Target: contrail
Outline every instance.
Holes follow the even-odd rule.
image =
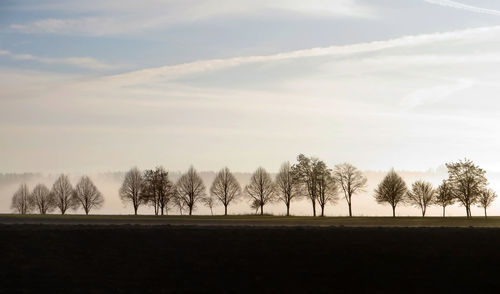
[[[450,7],[469,11],[473,12],[500,16],[500,10],[497,10],[484,8],[468,5],[453,1],[449,0],[423,0],[426,2],[433,4]]]

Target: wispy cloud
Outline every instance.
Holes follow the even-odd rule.
[[[417,55],[396,55],[392,54],[367,60],[362,58],[363,54],[398,48],[420,46],[428,44],[436,44],[456,40],[466,40],[487,35],[500,33],[500,26],[493,26],[447,32],[406,36],[389,40],[377,41],[340,46],[320,47],[262,56],[254,56],[219,59],[205,60],[176,65],[145,69],[108,77],[106,79],[118,81],[125,80],[129,83],[134,84],[154,81],[158,79],[164,80],[172,80],[187,75],[201,72],[212,71],[254,63],[259,63],[283,60],[310,58],[324,56],[345,57],[357,55],[363,63],[379,64],[384,65],[408,63],[415,64],[471,63],[499,61],[500,56],[491,54],[478,56],[460,55],[447,55],[425,54],[421,52]]]
[[[500,139],[491,136],[498,124],[498,63],[500,59],[500,26],[493,26],[452,32],[416,35],[380,41],[294,51],[271,55],[209,60],[152,68],[115,75],[60,81],[58,76],[46,82],[48,74],[43,72],[32,75],[18,73],[0,75],[5,84],[0,91],[0,119],[5,146],[0,158],[7,168],[31,165],[41,160],[19,148],[17,142],[33,145],[41,141],[47,144],[47,155],[42,159],[75,164],[73,153],[93,151],[92,157],[96,162],[117,166],[139,162],[157,162],[161,156],[171,168],[183,168],[187,159],[203,166],[223,166],[229,162],[237,169],[253,169],[256,162],[276,167],[284,157],[292,159],[301,151],[332,160],[352,161],[368,168],[389,168],[395,161],[400,167],[425,168],[466,155],[488,163],[489,168],[500,165],[491,152],[500,147]],[[424,153],[429,155],[416,159],[414,155]],[[67,136],[58,131],[62,127],[67,130]],[[42,140],[42,135],[54,140]],[[204,143],[200,154],[199,142]],[[241,162],[243,152],[246,160]],[[161,134],[151,134],[152,130]]]
[[[376,13],[372,8],[355,0],[312,0],[308,1],[294,0],[279,0],[275,1],[255,0],[203,0],[179,1],[175,0],[161,1],[156,0],[136,1],[121,1],[117,3],[103,3],[103,1],[90,0],[82,4],[81,2],[53,1],[44,4],[32,5],[24,5],[24,9],[50,10],[71,13],[77,11],[78,13],[87,12],[88,17],[47,18],[27,23],[10,24],[10,28],[17,31],[28,33],[66,34],[74,34],[98,36],[128,34],[142,32],[154,29],[161,29],[168,28],[176,24],[209,19],[215,17],[241,15],[258,17],[262,12],[271,11],[287,11],[292,13],[317,17],[339,17],[372,18]]]
[[[109,63],[102,62],[90,57],[76,57],[56,58],[52,58],[35,56],[30,54],[16,54],[6,50],[0,50],[0,56],[6,56],[12,59],[17,60],[22,60],[33,61],[45,64],[56,64],[67,65],[86,69],[97,70],[110,70],[120,68],[121,66],[109,64]]]
[[[433,4],[459,9],[466,10],[471,12],[487,14],[500,16],[500,11],[498,10],[484,8],[465,4],[454,1],[448,0],[423,0],[426,2]]]

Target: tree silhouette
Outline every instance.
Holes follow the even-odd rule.
[[[261,215],[263,215],[263,209],[264,205],[273,201],[274,199],[274,195],[275,187],[270,175],[264,168],[260,167],[252,174],[249,184],[245,188],[245,193],[249,196],[251,200],[253,205],[258,204],[261,211]]]
[[[422,217],[425,217],[427,207],[433,204],[434,199],[435,195],[435,191],[433,188],[431,183],[420,180],[412,184],[412,189],[407,192],[407,201],[414,206],[420,208],[422,213]]]
[[[92,208],[101,208],[104,202],[104,199],[102,195],[94,184],[88,176],[83,176],[77,184],[76,184],[74,193],[73,194],[74,202],[80,204],[84,211],[87,216]]]
[[[318,194],[318,187],[317,183],[319,171],[319,167],[320,163],[319,159],[313,157],[309,158],[302,154],[297,157],[297,163],[292,166],[293,173],[296,178],[302,187],[301,189],[311,202],[313,210],[313,216],[316,216],[316,205]]]
[[[143,196],[141,190],[143,186],[143,179],[142,175],[140,171],[136,166],[128,171],[125,175],[124,180],[120,189],[119,192],[120,197],[123,202],[131,202],[133,206],[134,214],[137,215],[138,207],[146,200],[141,196]]]
[[[182,198],[180,197],[178,193],[177,193],[173,199],[173,202],[175,206],[179,209],[179,214],[182,215],[186,208],[186,205]]]
[[[443,207],[443,217],[445,217],[446,213],[446,207],[454,204],[455,200],[455,196],[453,194],[451,187],[447,181],[443,180],[442,184],[436,189],[435,203]]]
[[[155,172],[155,170],[145,170],[143,176],[143,184],[141,188],[141,197],[145,203],[153,207],[155,215],[158,215],[160,210],[160,196],[158,190],[159,181]]]
[[[333,176],[335,180],[340,187],[343,192],[348,205],[349,212],[349,216],[352,217],[352,196],[359,192],[363,191],[366,186],[367,182],[367,178],[357,168],[347,162],[342,164],[336,165],[333,172]]]
[[[317,199],[321,209],[321,216],[324,217],[324,210],[325,206],[329,203],[335,203],[338,199],[337,194],[338,196],[338,188],[331,174],[331,170],[327,168],[326,164],[320,160],[317,167],[317,178],[316,182],[317,186]]]
[[[54,198],[52,193],[51,195],[49,188],[48,188],[43,184],[40,184],[36,185],[32,192],[31,197],[32,202],[33,200],[33,205],[37,207],[40,214],[46,214],[47,212],[51,212],[55,207],[55,203]]]
[[[15,210],[20,214],[27,214],[31,211],[33,207],[33,203],[30,198],[31,198],[30,195],[28,187],[26,184],[21,184],[17,191],[14,194],[12,198],[11,208]]]
[[[480,193],[478,200],[478,206],[484,208],[485,218],[487,218],[487,209],[493,202],[497,197],[497,195],[494,191],[490,189],[486,189]]]
[[[277,195],[277,199],[283,202],[286,206],[286,215],[289,216],[290,206],[292,201],[300,197],[300,189],[297,178],[294,176],[292,168],[289,162],[284,162],[281,166],[280,170],[276,177],[275,182]]]
[[[63,216],[68,208],[72,208],[76,206],[75,205],[74,198],[72,197],[73,189],[68,177],[62,173],[52,186],[52,193],[54,196],[54,201],[56,206],[60,211]]]
[[[467,159],[454,163],[447,163],[449,177],[448,182],[456,199],[466,208],[466,213],[467,217],[471,217],[471,211],[470,207],[476,203],[482,192],[486,189],[487,183],[484,170],[475,165],[472,161]]]
[[[205,195],[205,187],[201,178],[197,173],[195,169],[191,166],[187,172],[181,176],[177,183],[178,194],[180,198],[185,204],[189,210],[189,215],[191,215],[195,207],[197,202],[202,199]]]
[[[214,180],[210,189],[210,194],[217,200],[221,202],[224,207],[224,215],[227,215],[227,207],[231,202],[236,200],[240,197],[241,193],[241,188],[238,182],[234,176],[229,169],[230,168],[225,167],[218,172]]]
[[[212,216],[214,215],[213,212],[213,208],[216,204],[216,199],[211,195],[207,195],[201,199],[201,201],[205,206],[209,208]],[[224,214],[227,215],[227,214],[228,213]],[[227,213],[227,210],[226,211]]]
[[[257,214],[259,210],[260,206],[260,201],[256,200],[258,199],[254,199],[250,201],[250,206],[255,212],[253,213]]]
[[[168,215],[169,205],[173,199],[177,192],[175,185],[168,179],[168,174],[163,167],[158,167],[154,170],[145,170],[143,178],[143,185],[141,189],[142,194],[142,198],[154,208],[155,215],[161,214],[162,216],[166,211]]]
[[[389,172],[375,190],[375,198],[378,203],[387,203],[391,205],[393,213],[393,217],[395,217],[395,211],[396,207],[399,203],[404,202],[407,190],[407,186],[403,179],[392,169]]]

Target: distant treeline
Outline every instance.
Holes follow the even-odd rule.
[[[283,163],[277,175],[273,178],[264,168],[260,167],[253,173],[248,184],[242,188],[233,173],[226,167],[217,172],[208,192],[202,179],[196,170],[192,167],[175,182],[170,179],[169,172],[162,167],[141,171],[136,166],[125,174],[119,193],[121,199],[124,203],[131,204],[136,216],[140,206],[151,206],[154,210],[155,215],[165,215],[171,210],[178,210],[179,214],[192,214],[197,205],[203,205],[209,208],[212,214],[215,205],[224,205],[224,215],[228,215],[228,207],[237,200],[246,199],[256,213],[264,214],[264,208],[268,203],[280,202],[284,204],[288,217],[291,204],[296,200],[304,198],[311,202],[313,214],[323,216],[326,205],[335,205],[341,197],[347,202],[349,216],[352,216],[353,197],[360,192],[365,191],[367,179],[360,170],[348,163],[339,164],[330,169],[323,160],[300,154],[294,164],[287,162]],[[447,164],[448,178],[435,188],[428,182],[419,179],[408,187],[404,180],[392,168],[374,191],[374,198],[379,204],[390,204],[395,218],[397,205],[411,205],[419,208],[424,218],[429,206],[436,205],[443,207],[443,218],[446,214],[446,207],[457,202],[465,208],[467,217],[471,217],[471,207],[475,205],[483,208],[486,217],[488,208],[497,196],[493,190],[489,189],[485,171],[467,159]],[[50,189],[43,184],[39,184],[30,192],[26,184],[22,184],[14,194],[12,200],[12,209],[24,215],[35,210],[42,214],[58,210],[63,215],[69,209],[83,208],[87,215],[92,209],[101,207],[104,200],[102,195],[89,177],[83,176],[73,189],[67,175],[61,175]]]

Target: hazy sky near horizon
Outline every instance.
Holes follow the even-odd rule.
[[[8,1],[0,2],[0,172],[42,171],[55,172],[125,170],[134,165],[144,168],[162,165],[171,170],[185,170],[191,163],[200,170],[216,170],[226,165],[237,171],[252,171],[260,165],[274,172],[284,160],[293,161],[298,153],[317,156],[331,164],[348,161],[365,170],[384,170],[389,169],[424,170],[466,157],[488,170],[500,172],[500,133],[498,129],[500,118],[500,2],[493,0],[305,0],[216,0],[68,1],[64,0]]]

